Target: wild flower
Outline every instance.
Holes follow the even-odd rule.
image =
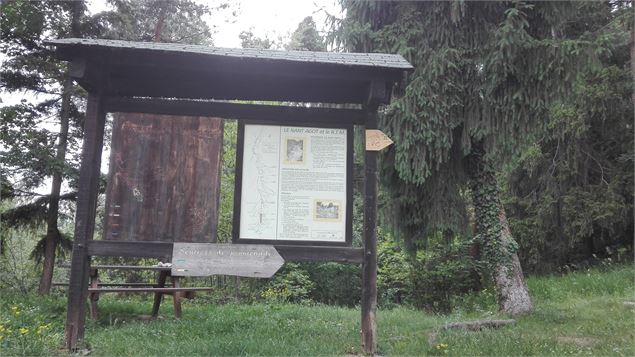
[[[41,334],[45,332],[50,328],[51,324],[50,323],[48,324],[44,324],[39,326],[36,332],[37,334]]]
[[[23,327],[19,329],[20,334],[23,335],[27,334],[29,331],[29,329],[25,327]]]
[[[443,350],[449,347],[448,346],[446,343],[439,343],[437,346],[437,350]]]

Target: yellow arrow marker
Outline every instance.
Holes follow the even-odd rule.
[[[380,130],[374,129],[368,129],[365,131],[366,135],[366,151],[380,151],[385,148],[394,143],[389,137]]]

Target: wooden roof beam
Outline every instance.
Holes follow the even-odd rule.
[[[194,116],[206,116],[266,122],[271,121],[279,121],[291,124],[307,121],[329,124],[335,124],[350,123],[358,125],[363,124],[367,114],[364,110],[356,109],[320,108],[311,107],[236,103],[182,100],[155,98],[106,97],[104,101],[104,107],[106,112],[139,112],[157,114]]]

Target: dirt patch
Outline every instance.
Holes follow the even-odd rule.
[[[557,341],[561,343],[575,344],[576,345],[582,347],[591,347],[597,344],[600,341],[596,338],[590,337],[580,337],[560,336],[562,337],[557,337]]]

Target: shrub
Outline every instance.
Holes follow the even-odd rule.
[[[418,253],[415,260],[412,264],[411,276],[413,287],[412,298],[415,306],[441,312],[449,312],[452,308],[452,297],[463,295],[476,290],[480,288],[480,278],[476,272],[476,263],[469,253],[469,242],[461,242],[448,245],[438,245]]]
[[[379,241],[377,249],[378,251],[378,275],[377,279],[378,293],[378,301],[380,305],[387,306],[409,302],[412,298],[413,281],[412,278],[412,266],[409,258],[398,243],[388,235],[379,230],[378,235]]]
[[[30,254],[41,236],[40,232],[35,228],[26,227],[20,228],[11,228],[5,227],[0,230],[4,242],[4,246],[0,260],[0,290],[6,289],[23,293],[31,292],[37,287],[40,270],[32,259],[30,259]]]
[[[359,304],[361,295],[361,266],[357,264],[350,264],[332,263],[310,263],[304,265],[309,274],[311,279],[315,284],[315,288],[311,295],[314,301],[326,304],[333,305],[354,306]]]
[[[297,264],[287,263],[281,272],[277,273],[260,294],[266,300],[280,302],[305,302],[310,300],[310,295],[316,285],[311,280],[308,273]]]

